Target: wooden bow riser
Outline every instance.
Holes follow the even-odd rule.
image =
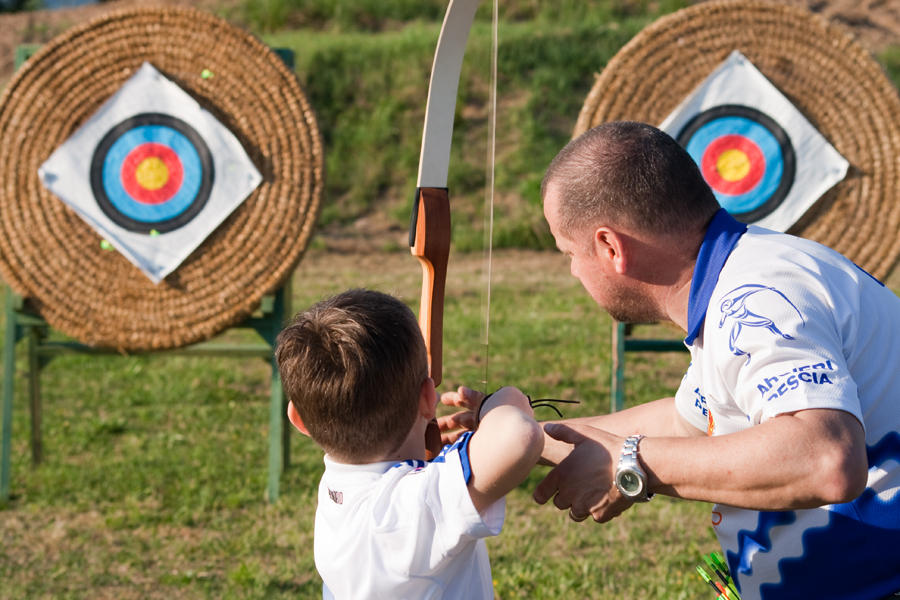
[[[420,260],[423,272],[423,280],[419,320],[419,324],[423,334],[429,359],[429,373],[437,387],[442,382],[442,352],[444,297],[450,244],[450,212],[448,190],[441,188],[422,188],[417,191],[416,207],[414,213],[414,230],[411,236],[411,253]]]

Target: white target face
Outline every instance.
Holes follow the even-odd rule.
[[[829,189],[844,178],[849,164],[788,100],[740,52],[734,51],[659,127],[677,139],[693,158],[722,206],[738,220],[780,231],[787,230]]]
[[[73,209],[102,236],[156,283],[174,270],[262,182],[261,176],[234,135],[192,98],[146,62],[140,70],[77,131],[52,154],[38,171],[43,185]]]

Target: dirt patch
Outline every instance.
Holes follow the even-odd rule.
[[[877,54],[891,45],[900,44],[900,0],[780,0],[781,3],[805,8],[847,28],[872,52]]]
[[[784,0],[788,4],[806,7],[830,20],[846,27],[871,51],[877,54],[891,45],[900,44],[900,0]]]
[[[384,253],[337,253],[325,250],[314,250],[307,253],[298,268],[294,279],[295,291],[301,298],[315,300],[322,296],[342,291],[346,281],[352,281],[354,286],[373,288],[411,299],[420,293],[422,276],[418,261],[407,251]],[[525,287],[538,284],[561,288],[580,285],[577,279],[571,276],[567,259],[561,252],[505,249],[493,253],[492,282],[496,286],[512,281]],[[452,253],[449,259],[447,295],[479,294],[481,287],[481,277],[484,267],[484,260],[481,253]],[[298,310],[306,307],[294,306]]]

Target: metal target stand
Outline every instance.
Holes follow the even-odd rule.
[[[657,339],[635,339],[630,337],[633,331],[634,325],[617,322],[613,322],[611,334],[611,358],[610,413],[618,412],[624,409],[625,385],[625,358],[626,352],[672,352],[685,353],[690,352],[681,340]]]
[[[43,461],[42,424],[43,412],[40,385],[40,371],[57,356],[80,354],[99,356],[122,356],[116,349],[94,347],[79,343],[48,340],[51,326],[28,306],[27,300],[4,285],[6,326],[3,345],[2,428],[0,432],[0,502],[9,501],[10,492],[12,420],[16,370],[15,347],[19,341],[26,339],[28,348],[29,405],[31,421],[30,442],[33,466],[39,465]],[[268,479],[266,495],[270,503],[278,500],[281,474],[290,464],[290,425],[285,417],[287,406],[274,354],[275,340],[285,322],[293,316],[291,301],[291,277],[287,282],[273,294],[264,296],[260,307],[252,317],[229,329],[252,329],[263,339],[256,343],[230,344],[213,340],[167,351],[135,353],[129,356],[153,357],[196,356],[239,358],[260,358],[267,361],[272,368],[270,400]],[[30,44],[16,47],[15,68],[19,68],[41,45]],[[293,50],[272,49],[293,72],[295,65]]]

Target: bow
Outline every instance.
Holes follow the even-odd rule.
[[[447,183],[452,135],[459,80],[466,44],[480,0],[450,0],[436,48],[427,102],[415,200],[410,225],[409,242],[412,254],[419,259],[423,270],[423,279],[419,321],[427,349],[430,375],[437,386],[442,380],[443,305],[450,244],[450,210]],[[426,433],[426,443],[431,457],[441,450],[440,432],[435,421],[430,424]]]

